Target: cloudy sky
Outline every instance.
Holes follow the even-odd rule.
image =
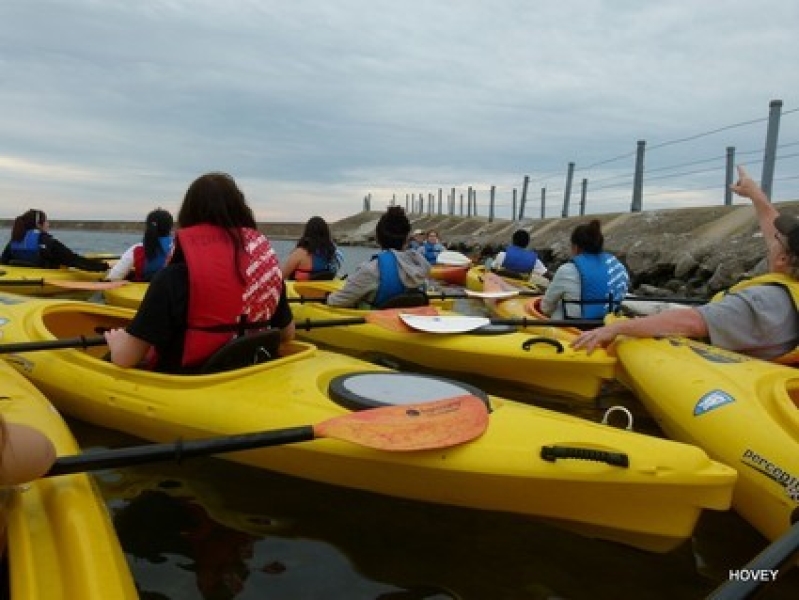
[[[361,210],[365,195],[372,194],[372,209],[382,210],[393,196],[403,204],[407,195],[475,191],[482,214],[494,185],[498,217],[510,210],[512,194],[529,175],[530,205],[537,214],[543,190],[548,216],[561,213],[568,163],[575,163],[575,187],[588,180],[588,213],[629,209],[636,141],[647,141],[645,209],[720,201],[726,146],[759,177],[771,99],[783,100],[774,200],[799,198],[799,139],[799,83],[798,66],[799,4],[793,0],[736,1],[514,0],[2,0],[0,8],[0,217],[12,217],[30,207],[43,208],[54,218],[139,219],[157,204],[176,211],[187,185],[202,172],[221,169],[234,175],[261,220],[302,221],[317,213],[333,221]]]

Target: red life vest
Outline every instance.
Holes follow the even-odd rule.
[[[244,246],[238,253],[239,261],[238,269],[245,280],[243,284],[235,268],[236,254],[233,242],[224,228],[211,225],[199,225],[177,230],[177,237],[188,267],[189,287],[187,325],[182,362],[184,367],[201,366],[207,358],[234,336],[234,331],[223,333],[204,331],[203,328],[219,325],[234,325],[242,315],[250,322],[269,320],[274,313],[282,292],[282,277],[278,259],[267,239],[255,229],[243,228],[239,230]]]
[[[143,275],[145,271],[146,263],[146,257],[144,247],[142,244],[134,246],[133,259],[134,257],[133,270],[133,276],[131,280],[139,282],[144,281]]]

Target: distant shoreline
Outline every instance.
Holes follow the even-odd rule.
[[[143,230],[143,224],[139,221],[115,221],[93,220],[50,220],[52,230],[89,231],[104,231],[130,233],[135,233]],[[259,229],[268,236],[277,239],[298,239],[302,233],[305,223],[258,223]],[[0,219],[0,226],[10,229],[13,223],[13,219]]]

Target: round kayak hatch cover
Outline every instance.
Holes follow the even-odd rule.
[[[437,376],[409,373],[379,372],[363,372],[341,375],[330,381],[328,392],[332,400],[351,410],[360,410],[395,405],[413,404],[441,400],[466,395],[473,395],[481,399],[490,410],[487,394],[475,386]]]

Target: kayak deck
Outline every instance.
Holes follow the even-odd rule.
[[[405,498],[554,520],[580,532],[654,551],[668,551],[688,539],[703,509],[728,509],[735,471],[711,460],[696,447],[621,430],[492,396],[488,430],[477,440],[449,448],[408,452],[379,451],[332,439],[227,454],[226,458],[270,470],[332,484]],[[63,411],[85,421],[154,441],[163,442],[313,424],[349,412],[330,397],[331,381],[351,373],[395,373],[389,370],[342,355],[323,351],[296,341],[281,348],[282,358],[238,370],[207,375],[177,376],[120,368],[98,358],[104,349],[44,351],[10,355],[9,360],[55,399]],[[0,304],[1,330],[5,341],[41,340],[91,334],[97,326],[122,326],[133,314],[115,307],[65,301],[19,300],[12,302],[5,296]],[[615,461],[616,455],[624,455],[624,464]]]
[[[92,599],[129,599],[138,598],[134,583],[108,514],[102,497],[91,479],[85,474],[40,479],[13,489],[8,518],[8,555],[11,598],[51,600]],[[0,361],[0,378],[4,394],[0,402],[0,413],[7,422],[22,423],[36,428],[48,436],[54,444],[59,455],[79,453],[78,446],[61,417],[38,391],[4,361]]]

